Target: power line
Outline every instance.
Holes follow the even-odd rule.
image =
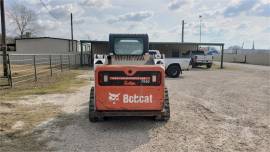
[[[49,15],[50,16],[52,16],[50,17],[56,21],[56,22],[60,22],[58,17],[55,16],[51,11],[48,6],[48,4],[46,4],[43,0],[39,0],[41,4],[47,11]]]
[[[58,21],[58,18],[53,15],[55,14],[52,14],[46,3],[43,2],[43,0],[40,0],[41,5],[46,9],[51,17],[57,21]]]
[[[46,9],[51,17],[57,21],[58,21],[60,20],[56,17],[55,17],[53,13],[52,14],[47,4],[42,0],[40,0],[41,5]],[[76,26],[78,30],[82,33],[86,32],[84,31],[86,30],[82,30],[80,26],[81,25],[75,24],[78,26]],[[70,10],[69,13],[72,13]]]

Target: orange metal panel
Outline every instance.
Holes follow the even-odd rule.
[[[140,66],[136,65],[132,66],[120,65],[104,65],[96,67],[95,72],[95,93],[96,109],[100,111],[113,110],[161,110],[163,106],[164,98],[164,69],[158,66],[149,65],[145,66],[146,65]],[[98,71],[124,71],[127,75],[131,76],[138,71],[157,71],[161,72],[161,86],[100,86],[98,82]]]

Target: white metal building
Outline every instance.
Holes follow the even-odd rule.
[[[72,48],[72,40],[68,39],[57,38],[47,37],[35,37],[31,38],[15,39],[16,47],[16,51],[13,53],[20,54],[70,54],[78,52],[78,45],[77,40],[73,40],[73,51]]]

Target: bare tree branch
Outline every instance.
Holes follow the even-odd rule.
[[[38,31],[39,31],[39,27],[37,23],[37,14],[32,10],[28,8],[22,4],[15,3],[11,8],[10,15],[11,20],[16,24],[16,29],[20,38],[21,38],[25,37],[27,32],[34,34]]]

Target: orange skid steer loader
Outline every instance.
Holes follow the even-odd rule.
[[[106,55],[102,55],[94,54],[94,60],[95,86],[91,88],[89,106],[89,121],[94,122],[101,120],[105,117],[120,116],[151,116],[158,120],[162,120],[167,121],[170,117],[170,109],[169,104],[168,91],[165,85],[165,62],[164,55],[151,55],[148,53],[149,49],[148,34],[110,34],[109,38],[110,54]]]

